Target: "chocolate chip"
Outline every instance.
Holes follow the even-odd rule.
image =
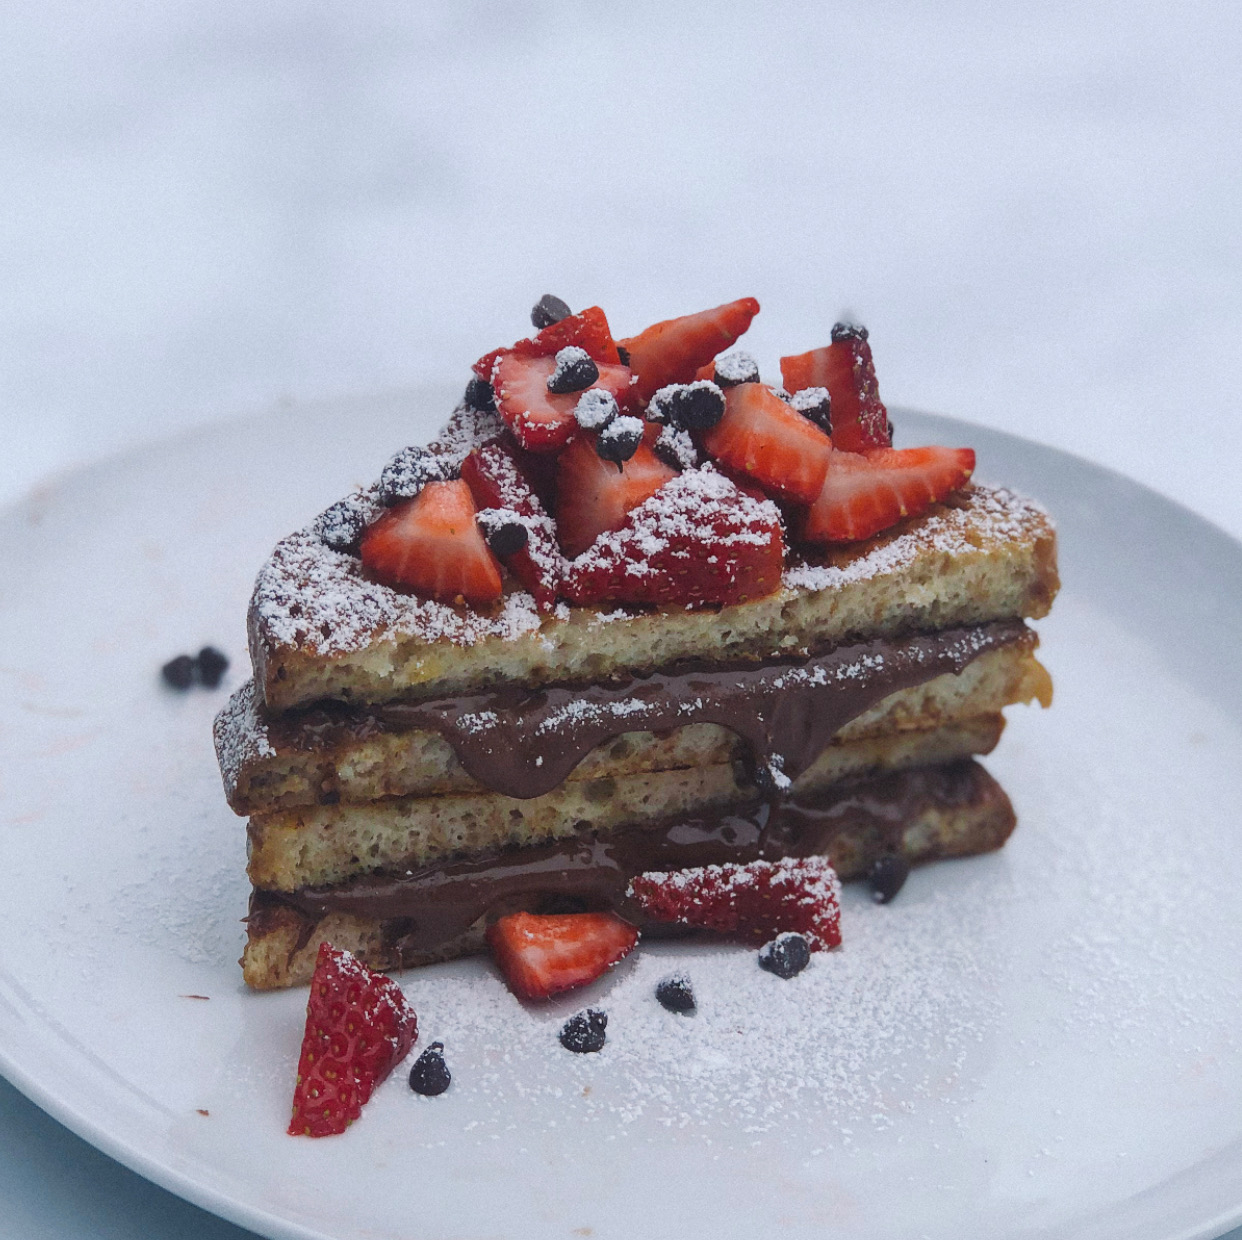
[[[190,655],[181,654],[163,665],[161,673],[164,680],[169,686],[179,690],[187,690],[194,681],[195,673],[195,660]]]
[[[689,431],[710,429],[718,423],[724,415],[725,405],[723,391],[714,383],[703,380],[687,384],[669,385],[656,392],[650,401],[649,414],[655,413],[653,419]]]
[[[602,430],[597,437],[595,446],[597,454],[601,459],[620,464],[632,458],[642,440],[644,432],[644,423],[640,418],[626,415],[615,419]]]
[[[790,979],[805,969],[810,959],[810,950],[807,941],[802,935],[790,931],[779,935],[759,950],[758,957],[759,967],[784,979]]]
[[[489,547],[493,554],[501,558],[515,554],[527,546],[529,535],[528,527],[514,515],[512,518],[500,517],[485,521],[481,512],[479,518]],[[505,510],[486,510],[492,513],[500,513]]]
[[[697,447],[688,432],[669,426],[664,426],[654,445],[653,450],[657,458],[674,470],[681,471],[694,468],[699,464],[699,455]]]
[[[599,377],[599,371],[596,363],[585,350],[577,346],[566,346],[555,355],[556,368],[547,381],[547,390],[553,394],[565,394],[582,391],[596,382]]]
[[[599,388],[593,388],[583,392],[575,407],[574,414],[579,426],[586,430],[600,431],[618,416],[619,409],[615,396],[609,391]]]
[[[317,517],[313,527],[322,542],[331,549],[343,553],[355,553],[369,523],[372,510],[370,505],[363,502],[359,496],[351,495],[336,502]]]
[[[869,338],[867,328],[860,325],[846,322],[837,322],[831,330],[831,343],[837,343],[854,340],[865,341]]]
[[[751,355],[742,351],[736,351],[717,358],[715,363],[714,378],[716,385],[723,388],[749,382],[758,382],[760,375],[757,363]]]
[[[607,1014],[596,1009],[587,1009],[572,1016],[561,1029],[558,1039],[565,1048],[576,1053],[591,1053],[600,1051],[604,1045],[606,1040]]]
[[[418,495],[427,482],[447,480],[453,472],[441,458],[422,446],[412,446],[403,449],[394,456],[385,467],[379,480],[378,497],[381,503],[390,506]]]
[[[412,1091],[423,1096],[436,1096],[446,1091],[451,1082],[451,1075],[443,1056],[443,1043],[435,1040],[416,1060],[409,1074],[409,1086]]]
[[[892,853],[882,856],[873,863],[868,876],[872,891],[873,900],[877,903],[887,903],[894,899],[903,886],[910,872],[910,864],[903,854]]]
[[[570,316],[572,312],[569,306],[560,298],[549,293],[543,295],[531,310],[531,322],[539,331]]]
[[[199,651],[196,662],[199,680],[206,688],[216,688],[220,682],[229,665],[228,657],[215,647],[209,645],[204,647]]]
[[[657,984],[655,993],[658,1001],[666,1010],[686,1014],[693,1013],[697,1008],[689,977],[683,973],[674,973],[664,978]]]
[[[493,385],[488,381],[477,376],[471,378],[467,385],[464,395],[465,402],[470,408],[484,412],[494,412],[496,408]]]
[[[827,433],[831,435],[831,399],[828,390],[822,387],[809,387],[799,391],[790,398],[791,407],[817,425]]]

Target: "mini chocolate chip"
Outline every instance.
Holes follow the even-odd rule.
[[[656,392],[649,404],[655,415],[654,419],[684,430],[706,430],[716,425],[724,415],[725,405],[723,392],[715,383],[701,380],[689,384],[669,385]]]
[[[715,363],[714,380],[717,386],[724,388],[748,382],[758,382],[760,375],[757,363],[751,355],[742,351],[736,351],[717,358]]]
[[[831,342],[835,344],[845,341],[854,340],[866,341],[868,337],[868,330],[861,325],[845,322],[837,322],[831,330]]]
[[[644,423],[640,418],[626,415],[615,419],[603,428],[597,437],[595,446],[597,454],[601,459],[620,465],[634,456],[643,437]]]
[[[229,665],[229,660],[221,651],[211,645],[203,647],[199,652],[197,658],[197,669],[200,682],[207,688],[216,688],[220,682]]]
[[[587,1009],[572,1016],[561,1029],[558,1039],[565,1048],[576,1053],[592,1053],[601,1050],[606,1041],[607,1014],[597,1009]]]
[[[409,1086],[412,1091],[423,1096],[436,1096],[446,1091],[451,1082],[451,1075],[443,1056],[443,1043],[435,1040],[416,1060],[409,1074]]]
[[[527,546],[529,533],[526,525],[519,520],[494,523],[485,532],[486,540],[491,551],[500,558],[515,554]]]
[[[548,293],[543,295],[531,310],[531,322],[537,329],[542,330],[570,316],[572,312],[569,306],[561,299],[552,294]]]
[[[484,412],[495,412],[494,388],[489,381],[476,376],[471,378],[466,387],[464,395],[465,402],[470,408]]]
[[[799,391],[790,398],[791,407],[817,425],[827,433],[831,434],[831,399],[828,390],[822,387],[809,387]]]
[[[331,549],[343,553],[355,553],[368,525],[373,508],[355,494],[337,501],[316,518],[313,528],[323,543]]]
[[[679,972],[666,977],[657,984],[655,993],[658,1001],[666,1010],[686,1014],[693,1013],[697,1008],[691,984],[687,975]]]
[[[790,931],[779,935],[759,950],[758,957],[759,967],[784,979],[790,979],[805,969],[810,959],[810,950],[807,941],[802,935]]]
[[[195,674],[195,660],[190,655],[181,654],[163,665],[161,672],[164,681],[170,686],[179,690],[187,690],[193,682]]]
[[[674,470],[681,471],[694,468],[699,464],[699,455],[697,447],[688,432],[669,426],[665,426],[655,442],[653,450],[657,458]]]
[[[553,394],[565,394],[582,391],[588,388],[598,380],[599,372],[597,364],[584,349],[577,346],[567,346],[556,354],[556,368],[547,381],[547,390]]]
[[[903,854],[894,853],[882,856],[873,863],[869,873],[873,900],[878,903],[887,903],[894,899],[903,886],[910,872],[910,864]]]
[[[587,430],[600,431],[618,416],[619,409],[615,396],[604,388],[592,388],[583,392],[575,407],[574,414],[578,425]]]
[[[631,360],[631,356],[629,350],[620,344],[616,344],[616,348],[619,356],[620,364],[629,367]]]
[[[378,497],[381,503],[390,506],[417,496],[428,482],[448,480],[452,472],[441,458],[422,446],[411,446],[401,450],[387,464],[381,474],[378,491]]]

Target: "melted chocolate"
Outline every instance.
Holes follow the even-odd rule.
[[[621,831],[612,835],[579,837],[443,862],[399,875],[365,875],[342,884],[287,893],[255,891],[251,907],[252,918],[273,903],[289,905],[314,923],[330,913],[342,913],[386,922],[395,958],[410,959],[436,951],[495,910],[519,905],[530,908],[612,909],[641,921],[625,897],[630,880],[639,873],[721,863],[829,854],[836,839],[846,831],[867,838],[869,852],[880,853],[898,851],[905,826],[930,805],[945,808],[1005,798],[997,785],[976,762],[965,760],[950,764],[905,770],[844,781],[813,797],[750,806]]]
[[[840,647],[810,658],[760,665],[680,665],[643,677],[605,685],[562,686],[533,691],[519,689],[416,702],[396,702],[372,708],[370,712],[344,714],[321,708],[270,727],[274,743],[315,748],[388,730],[433,730],[444,737],[469,775],[494,793],[525,799],[546,794],[559,786],[589,751],[627,731],[661,732],[696,723],[714,723],[730,729],[746,743],[757,766],[776,766],[792,781],[812,764],[839,729],[894,692],[926,682],[943,673],[957,673],[984,652],[1011,645],[1034,644],[1034,634],[1020,621],[1005,621],[900,638],[885,638]]]

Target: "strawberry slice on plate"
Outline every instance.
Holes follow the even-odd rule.
[[[772,503],[747,496],[727,477],[710,468],[683,472],[631,511],[619,529],[602,534],[572,565],[562,588],[572,602],[582,604],[609,602],[692,606],[738,603],[772,593],[780,584],[785,549],[779,513]]]
[[[611,913],[588,913],[549,915],[537,915],[523,912],[501,918],[487,929],[487,942],[512,992],[525,999],[541,999],[595,980],[632,950],[640,937],[635,927]]]
[[[627,514],[677,475],[675,471],[661,461],[646,442],[640,444],[633,455],[618,468],[616,463],[603,460],[596,451],[594,436],[583,432],[561,455],[558,462],[556,519],[559,538],[566,556],[577,556],[593,544],[601,533],[622,526]]]
[[[869,538],[908,516],[918,515],[967,483],[975,467],[975,451],[933,446],[907,449],[880,449],[861,454],[833,451],[822,491],[805,514],[800,536],[807,541],[820,543],[843,542]]]
[[[693,381],[697,371],[734,343],[747,329],[760,308],[757,299],[747,297],[701,312],[656,323],[638,335],[620,342],[628,354],[630,367],[636,377],[635,389],[639,398],[645,402],[658,390],[666,385]]]
[[[830,394],[833,445],[839,450],[853,452],[890,447],[892,441],[887,410],[880,399],[872,354],[865,328],[838,323],[834,328],[830,345],[804,354],[780,358],[783,386],[792,394],[809,387],[825,387]]]
[[[682,924],[706,929],[751,942],[764,943],[781,933],[795,932],[804,936],[812,951],[832,949],[841,943],[839,881],[827,859],[817,856],[770,861],[758,860],[745,865],[731,863],[667,872],[648,872],[633,878],[628,894],[645,916],[653,921]]]
[[[378,580],[387,585],[411,589],[449,604],[461,598],[471,604],[486,604],[502,596],[500,565],[489,549],[476,523],[477,509],[466,481],[458,480],[429,482],[416,497],[389,509],[368,528],[361,541],[360,554],[364,567]]]
[[[492,442],[472,451],[462,463],[461,473],[479,510],[494,508],[510,510],[522,519],[528,535],[526,545],[503,558],[505,565],[534,598],[538,608],[546,611],[553,607],[567,564],[558,544],[556,526],[537,495],[513,449],[500,442]]]
[[[557,368],[555,355],[528,358],[513,351],[501,356],[496,364],[493,381],[497,411],[522,447],[532,452],[555,452],[565,446],[579,429],[573,411],[582,395],[581,391],[557,394],[548,391],[548,381]],[[585,390],[602,389],[611,393],[621,405],[630,399],[631,372],[627,367],[600,363],[598,367],[599,378]]]
[[[754,478],[771,495],[801,503],[811,503],[822,489],[834,443],[820,428],[788,405],[769,388],[761,383],[744,383],[726,389],[724,418],[701,436],[705,450],[730,471]]]
[[[358,1116],[375,1089],[406,1056],[417,1038],[417,1017],[396,982],[363,966],[350,952],[321,943],[310,987],[304,1035],[300,1054],[289,1134],[317,1137],[342,1133]]]
[[[551,324],[540,331],[535,337],[519,340],[512,347],[496,349],[483,356],[473,365],[474,374],[491,383],[496,362],[503,355],[509,353],[527,357],[545,357],[554,355],[565,347],[576,346],[584,349],[598,364],[618,364],[621,359],[604,311],[599,306],[593,306]]]

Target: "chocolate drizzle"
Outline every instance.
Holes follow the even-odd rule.
[[[981,654],[1005,646],[1034,642],[1034,635],[1018,620],[842,646],[808,659],[757,666],[681,666],[614,684],[556,687],[535,691],[516,690],[378,706],[367,715],[339,723],[360,735],[379,729],[436,731],[446,738],[467,774],[495,793],[528,800],[556,789],[591,749],[627,731],[665,731],[697,723],[714,723],[730,729],[748,745],[756,765],[774,766],[793,780],[812,764],[840,728],[895,692],[962,669]],[[332,722],[327,717],[301,726],[329,731]]]
[[[314,923],[333,912],[383,921],[396,959],[411,960],[437,951],[497,908],[612,909],[639,920],[626,898],[628,883],[638,873],[757,859],[831,854],[834,842],[848,831],[874,855],[900,850],[904,829],[929,806],[944,810],[967,805],[994,809],[995,847],[1002,843],[1014,821],[1003,792],[977,763],[967,760],[851,779],[809,798],[751,805],[652,826],[633,827],[607,836],[578,837],[442,862],[401,874],[361,876],[342,884],[287,893],[255,891],[251,917],[274,903],[290,906]]]

